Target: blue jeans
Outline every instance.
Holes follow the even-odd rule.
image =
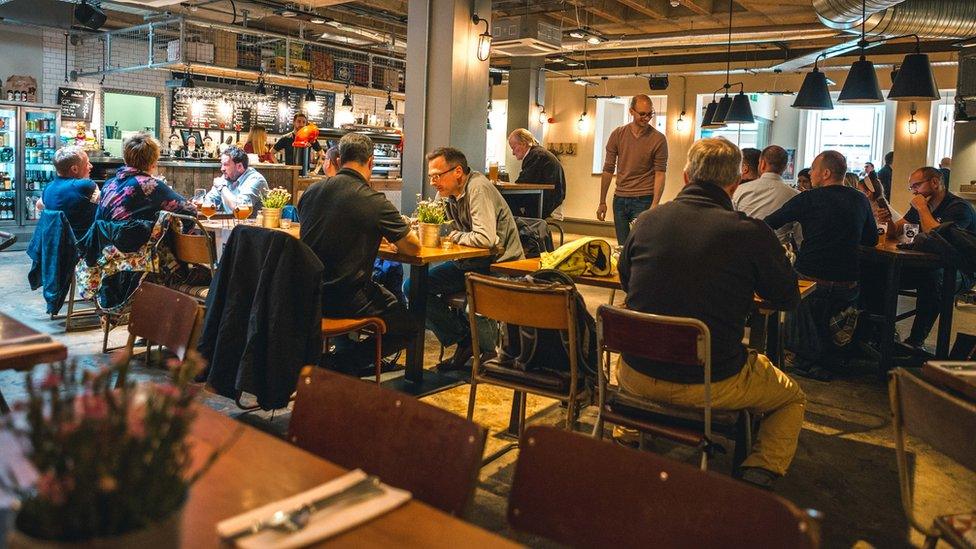
[[[614,196],[612,205],[613,205],[614,224],[618,245],[623,245],[630,233],[630,224],[637,218],[639,214],[649,209],[653,201],[653,195],[647,195],[636,197],[628,197]]]
[[[449,308],[446,298],[450,295],[465,291],[465,272],[474,272],[489,274],[488,264],[482,267],[463,270],[454,260],[430,266],[428,273],[428,295],[426,313],[426,328],[432,331],[444,347],[466,340],[470,335],[470,327],[466,313]],[[478,334],[482,352],[493,350],[497,332],[497,323],[478,316]],[[405,296],[409,296],[411,279],[406,279],[403,290]]]

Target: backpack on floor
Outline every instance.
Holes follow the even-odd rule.
[[[548,371],[569,372],[569,343],[568,334],[559,330],[541,329],[505,324],[497,351],[499,360],[504,363],[510,363],[517,369],[525,371]],[[577,327],[578,355],[577,359],[581,380],[595,383],[599,365],[599,355],[597,349],[596,326],[593,316],[588,312],[584,299],[575,288],[575,284],[569,276],[556,270],[544,269],[523,277],[523,280],[534,283],[551,283],[567,285],[573,287],[577,311]]]

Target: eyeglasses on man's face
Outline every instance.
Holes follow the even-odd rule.
[[[920,179],[922,180],[910,181],[908,186],[910,190],[915,190],[920,187],[927,182],[931,180],[929,179]]]
[[[655,115],[655,111],[653,110],[652,110],[648,112],[637,111],[632,109],[633,114],[641,118],[647,118],[647,119],[651,118]]]
[[[459,166],[455,166],[445,170],[441,172],[435,173],[429,173],[428,176],[431,182],[437,182],[440,178],[442,176],[451,172],[455,170]]]

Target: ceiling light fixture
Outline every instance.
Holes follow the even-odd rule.
[[[887,96],[888,100],[903,101],[933,101],[941,98],[932,70],[928,55],[920,53],[920,41],[918,35],[911,35],[916,39],[915,52],[906,55],[899,70],[893,80],[893,84]]]
[[[485,23],[485,32],[481,33],[478,38],[477,57],[480,61],[486,61],[490,58],[490,53],[492,38],[489,20],[479,17],[476,13],[472,15],[472,20],[475,25],[482,23]]]
[[[315,24],[325,24],[326,20],[320,17],[312,17],[309,21],[310,23]]]
[[[729,13],[727,57],[726,82],[723,86],[725,93],[717,105],[710,123],[725,125],[729,123],[749,124],[755,122],[749,99],[744,93],[744,86],[743,82],[730,83],[731,61],[731,43],[733,8],[733,1],[729,0]],[[734,98],[728,94],[733,85],[740,85],[740,91]]]
[[[580,86],[584,86],[596,85],[595,82],[590,81],[580,77],[576,77],[571,80],[572,83]]]
[[[316,102],[317,100],[314,90],[312,82],[312,76],[310,71],[308,78],[306,92],[303,99],[307,102]]]
[[[352,97],[350,91],[350,85],[347,81],[345,88],[343,99],[341,105],[342,107],[346,107],[350,109],[353,107],[353,102]]]
[[[584,39],[588,36],[588,31],[584,28],[570,29],[567,33],[570,37],[578,39]]]
[[[195,84],[193,80],[191,75],[189,63],[185,63],[185,68],[184,77],[180,85],[184,88],[194,88]]]
[[[263,68],[259,71],[259,75],[256,88],[255,89],[255,94],[262,96],[266,96],[267,92],[264,75]]]
[[[884,102],[873,63],[867,60],[864,51],[869,44],[865,37],[866,11],[866,0],[862,0],[861,40],[857,43],[861,54],[859,60],[852,64],[838,99],[839,103],[849,103],[860,104],[879,103]]]
[[[826,57],[826,53],[822,53],[816,57],[813,70],[806,75],[797,95],[791,107],[801,110],[833,110],[833,105],[825,74],[819,70],[817,63],[821,57]]]
[[[701,120],[701,129],[718,129],[726,126],[724,122],[719,122],[715,121],[715,115],[718,108],[718,103],[715,98],[715,94],[725,88],[720,88],[713,92],[713,99],[707,106]]]
[[[392,94],[391,89],[387,89],[388,93],[387,100],[385,107],[385,112],[391,113],[395,111],[395,106],[392,99]]]

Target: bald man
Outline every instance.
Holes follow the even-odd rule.
[[[619,244],[623,245],[630,233],[630,226],[640,213],[659,204],[664,190],[668,155],[668,147],[666,137],[654,128],[652,122],[655,112],[651,99],[646,95],[640,94],[632,98],[629,111],[633,121],[617,128],[610,134],[606,146],[606,154],[601,178],[600,201],[596,213],[598,219],[604,222],[607,210],[606,198],[613,178],[616,173],[616,186],[613,199],[613,213],[616,236]]]
[[[555,189],[543,191],[542,219],[550,217],[561,205],[565,197],[565,176],[564,171],[557,157],[540,145],[534,136],[527,129],[519,128],[510,133],[508,143],[513,154],[521,163],[521,169],[515,183],[553,184]],[[515,195],[510,197],[506,197],[515,214],[524,217],[535,217],[537,209],[527,202],[516,203],[518,198],[525,195]],[[558,218],[562,219],[561,215],[557,213]]]

